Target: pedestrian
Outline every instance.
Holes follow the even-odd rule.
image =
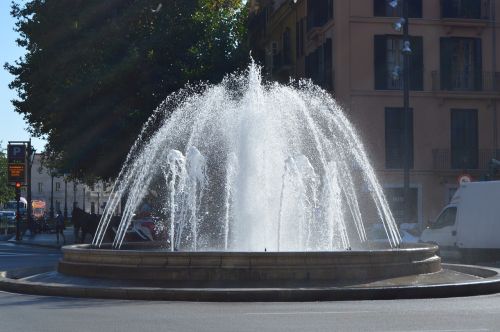
[[[60,210],[57,211],[56,222],[56,230],[57,244],[59,244],[59,235],[60,233],[63,239],[63,244],[66,244],[64,232],[65,227],[64,222],[64,217]]]

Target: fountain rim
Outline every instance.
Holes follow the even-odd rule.
[[[119,249],[113,248],[111,243],[105,243],[100,246],[96,246],[91,244],[76,244],[64,246],[61,249],[63,253],[84,253],[104,255],[109,254],[115,255],[118,253],[122,255],[176,255],[181,256],[185,255],[194,256],[233,256],[237,255],[244,256],[264,255],[275,256],[297,256],[320,255],[365,255],[369,254],[374,255],[378,253],[382,254],[395,253],[415,253],[425,251],[432,251],[436,252],[440,249],[437,245],[429,243],[408,243],[402,244],[398,247],[390,248],[354,249],[314,251],[239,251],[209,250],[187,251],[189,250],[176,251],[172,251],[167,248],[159,249],[160,243],[152,242],[138,242],[134,243],[127,243],[123,246],[137,246],[137,249],[125,248],[127,249]]]

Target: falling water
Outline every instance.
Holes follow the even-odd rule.
[[[126,231],[142,204],[161,207],[154,211],[159,229],[166,229],[165,247],[171,250],[306,251],[343,250],[369,241],[365,227],[375,222],[383,223],[390,245],[397,246],[401,239],[381,187],[370,164],[362,143],[341,109],[328,93],[307,81],[285,85],[262,82],[259,67],[252,63],[245,73],[229,75],[219,85],[190,87],[170,96],[154,113],[131,150],[116,182],[102,218],[93,244],[100,247],[111,219],[123,199],[126,203],[113,245],[116,249],[122,245]]]

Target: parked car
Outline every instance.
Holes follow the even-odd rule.
[[[380,223],[372,225],[367,231],[368,235],[368,240],[373,242],[380,243],[390,243],[383,225]],[[419,243],[419,237],[415,234],[416,228],[409,226],[412,224],[401,224],[399,231],[402,239],[402,243]]]
[[[500,205],[498,201],[500,194],[500,181],[490,181],[486,182],[476,182],[462,183],[449,204],[444,207],[435,222],[431,223],[421,234],[420,241],[439,245],[442,254],[444,250],[444,256],[456,257],[468,262],[473,262],[481,258],[500,258]]]
[[[14,211],[0,211],[0,218],[2,221],[6,219],[9,224],[14,224],[16,221],[16,212]]]

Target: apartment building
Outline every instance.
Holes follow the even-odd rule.
[[[32,169],[32,178],[31,182],[32,190],[32,199],[44,201],[46,204],[45,210],[47,215],[50,215],[51,201],[55,214],[60,210],[63,214],[66,210],[67,216],[71,217],[74,206],[79,207],[89,213],[94,213],[98,214],[102,213],[110,194],[111,186],[103,182],[98,182],[93,185],[88,185],[80,183],[74,182],[62,174],[54,172],[47,168],[42,164],[42,154],[35,154]],[[26,187],[23,187],[21,196],[26,197]]]
[[[428,221],[435,218],[457,189],[459,175],[468,174],[475,180],[483,180],[489,173],[489,160],[500,157],[499,145],[500,77],[500,26],[494,17],[500,17],[500,4],[493,0],[409,0],[409,28],[411,47],[410,75],[411,141],[410,201],[412,222],[425,226]],[[396,219],[401,222],[404,216],[403,175],[403,95],[402,91],[403,49],[402,33],[395,30],[393,25],[401,15],[400,6],[392,7],[387,0],[256,0],[251,2],[250,37],[254,57],[263,64],[267,73],[277,80],[306,77],[331,92],[358,129],[389,200]]]

